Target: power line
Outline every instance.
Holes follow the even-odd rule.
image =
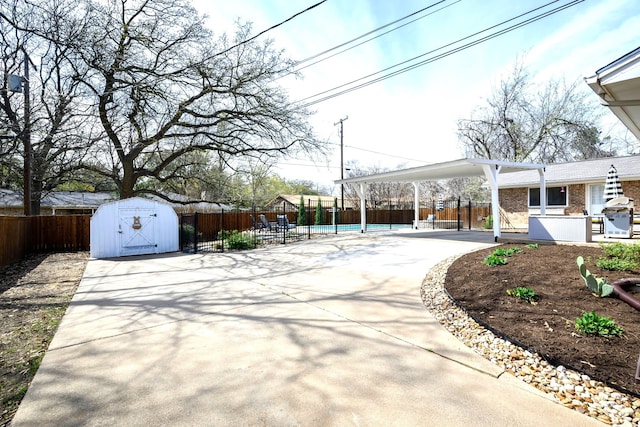
[[[307,58],[297,62],[295,68],[299,65],[317,58],[334,51],[340,48],[348,45],[358,40],[404,20],[447,1],[448,0],[442,0],[438,2],[421,9],[403,17],[375,29],[367,32],[355,38]],[[300,71],[360,46],[411,24],[419,20],[432,15],[461,1],[462,0],[458,0],[453,3],[429,13],[416,18],[408,22],[398,26],[383,33],[342,50],[312,63],[296,69],[295,71]]]
[[[352,150],[357,150],[379,155],[392,158],[408,161],[422,163],[430,163],[429,161],[413,158],[409,158],[392,154],[380,152],[355,146],[349,145],[344,145],[344,148],[348,148]],[[281,163],[293,166],[308,166],[310,167],[315,165],[315,163],[313,164],[286,163]],[[334,145],[338,147],[339,143],[326,142],[329,145]],[[331,167],[329,168],[336,169],[340,169],[340,166]],[[291,159],[300,161],[305,159]]]
[[[321,1],[309,7],[274,25],[249,38],[214,55],[214,57],[224,54],[240,46],[250,42],[254,40],[260,36],[290,21],[298,16],[311,10],[318,6],[327,1],[328,0],[321,0]]]
[[[584,1],[585,0],[574,0],[569,3],[550,10],[483,37],[419,62],[360,84],[309,102],[302,106],[307,107],[370,85],[412,70],[419,67],[446,57],[522,27],[566,9]],[[302,99],[296,102],[303,102],[354,84],[398,67],[398,66],[412,62],[417,59],[451,46],[498,27],[544,8],[560,0],[555,0],[539,7],[533,9],[497,24],[417,56],[381,70],[316,94]]]

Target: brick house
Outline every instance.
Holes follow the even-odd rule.
[[[617,170],[625,196],[632,198],[636,204],[640,204],[640,155],[623,157],[603,158],[574,162],[547,165],[545,175],[547,189],[547,215],[582,215],[585,210],[590,216],[599,216],[605,203],[603,198],[604,186],[608,170],[613,164]],[[499,197],[504,216],[504,222],[515,228],[527,228],[529,215],[540,213],[539,199],[540,177],[536,170],[532,170],[499,175]]]

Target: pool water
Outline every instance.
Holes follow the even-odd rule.
[[[401,229],[407,229],[411,228],[411,224],[392,224],[391,226],[388,224],[367,224],[367,230],[378,230]],[[326,225],[313,225],[309,226],[311,233],[318,232],[334,232],[336,228],[335,225],[328,224]],[[339,224],[337,226],[337,232],[346,231],[361,231],[361,224]],[[304,226],[305,229],[308,226]]]

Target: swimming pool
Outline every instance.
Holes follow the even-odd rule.
[[[337,232],[352,231],[361,231],[361,224],[342,224],[334,225],[329,224],[325,225],[317,225],[303,226],[298,228],[309,229],[311,233],[328,233],[335,232],[337,227]],[[411,224],[367,224],[367,230],[379,230],[402,229],[407,229],[411,228]]]

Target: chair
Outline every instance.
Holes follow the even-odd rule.
[[[256,230],[260,232],[261,230],[265,228],[265,225],[261,222],[256,221],[256,220],[253,215],[250,215],[250,216],[252,223],[251,231],[252,231]]]
[[[290,223],[286,215],[277,215],[277,222],[278,228],[282,228],[284,230],[288,230],[296,228],[296,223]]]
[[[261,223],[262,229],[266,229],[269,231],[273,231],[278,232],[277,223],[272,223],[267,220],[265,215],[260,213],[259,218]]]

